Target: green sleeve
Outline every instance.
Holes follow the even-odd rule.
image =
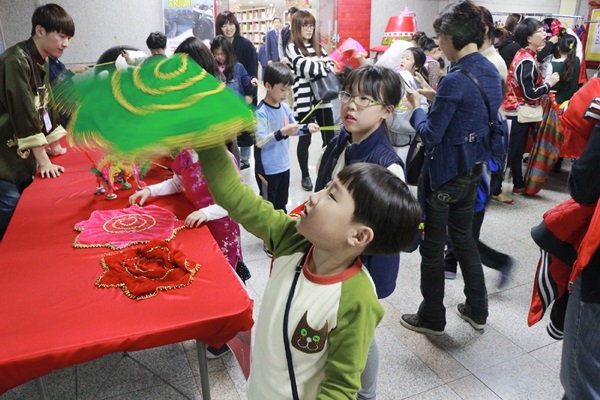
[[[274,210],[272,204],[257,196],[249,186],[243,183],[239,174],[231,158],[227,153],[225,146],[221,146],[204,150],[197,150],[201,166],[215,203],[227,210],[231,218],[242,225],[249,232],[263,240],[266,246],[278,256],[289,254],[298,251],[308,243],[297,231],[295,227],[297,221],[280,210]]]
[[[356,399],[356,395],[361,387],[361,374],[365,367],[369,349],[375,333],[375,329],[383,317],[384,311],[376,296],[372,283],[366,274],[362,273],[343,282],[342,295],[339,306],[337,326],[329,333],[328,340],[329,347],[324,379],[320,385],[317,399],[321,400],[330,399]]]

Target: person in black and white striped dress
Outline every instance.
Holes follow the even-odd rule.
[[[294,102],[293,110],[295,119],[300,122],[315,104],[314,98],[309,81],[312,79],[324,77],[334,68],[334,64],[329,59],[325,51],[318,42],[318,35],[315,29],[316,22],[314,17],[309,11],[301,10],[294,14],[291,23],[291,40],[287,47],[288,61],[288,66],[293,70],[295,77],[292,90]],[[302,188],[307,191],[312,191],[313,186],[308,169],[308,151],[311,141],[311,135],[304,135],[299,137],[297,149],[297,155],[302,175]],[[331,102],[320,104],[318,109],[314,111],[305,123],[315,122],[320,126],[332,126],[334,122]],[[334,136],[332,131],[322,131],[323,148]]]

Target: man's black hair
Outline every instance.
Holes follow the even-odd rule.
[[[47,33],[54,32],[62,33],[70,37],[75,36],[75,25],[72,18],[65,9],[58,5],[53,3],[49,3],[35,9],[31,19],[32,25],[31,32],[31,36],[35,36],[35,28],[39,25],[45,29]]]
[[[156,31],[150,34],[146,40],[146,44],[149,49],[165,49],[167,44],[167,40],[166,36],[162,32]]]

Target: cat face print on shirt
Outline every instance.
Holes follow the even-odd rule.
[[[328,322],[326,321],[323,327],[317,330],[312,327],[308,324],[307,317],[307,310],[302,317],[294,331],[294,333],[291,339],[292,346],[298,350],[308,354],[317,353],[323,350],[327,339],[328,331]]]

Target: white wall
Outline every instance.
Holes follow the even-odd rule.
[[[121,44],[135,46],[148,53],[145,41],[149,33],[156,30],[163,31],[163,4],[161,0],[104,0],[92,1],[70,0],[52,0],[67,10],[74,19],[76,27],[75,38],[61,59],[65,64],[80,63],[90,64],[95,62],[106,49],[117,45],[115,35]],[[0,14],[7,47],[26,39],[30,36],[31,24],[31,16],[38,5],[47,3],[51,1],[23,0],[19,1],[9,0],[0,0]]]

